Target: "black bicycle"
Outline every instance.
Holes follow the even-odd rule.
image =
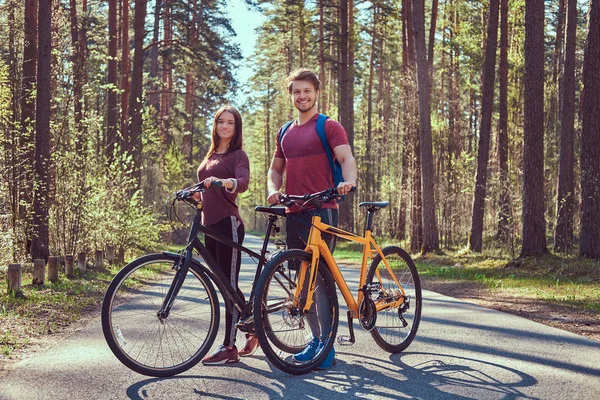
[[[248,302],[240,289],[234,289],[198,236],[201,232],[258,260],[254,283],[267,260],[276,253],[267,250],[272,231],[278,232],[277,220],[285,215],[285,207],[256,207],[254,211],[263,213],[268,221],[263,245],[259,254],[221,235],[202,224],[201,219],[202,203],[195,200],[193,194],[205,192],[204,183],[200,183],[172,194],[173,200],[167,202],[170,216],[177,202],[183,202],[195,208],[195,215],[189,230],[187,245],[177,253],[165,252],[145,255],[126,265],[113,279],[104,298],[101,317],[104,336],[112,352],[124,365],[141,374],[158,377],[170,376],[181,373],[195,366],[206,354],[212,346],[218,331],[220,315],[220,305],[215,286],[221,292],[227,312],[236,308],[240,313],[240,320],[236,326],[242,332],[254,333],[253,312],[254,282]],[[219,187],[220,182],[213,182],[210,188]],[[200,257],[194,257],[194,249]],[[306,346],[305,342],[298,346]]]

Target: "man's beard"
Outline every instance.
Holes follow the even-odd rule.
[[[297,103],[295,103],[295,107],[301,112],[307,112],[314,108],[316,104],[316,98],[312,103],[304,104],[301,105]],[[300,108],[300,106],[304,107],[305,108]]]

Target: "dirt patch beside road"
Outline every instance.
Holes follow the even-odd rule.
[[[479,305],[520,316],[543,324],[561,329],[593,339],[600,341],[600,314],[542,300],[518,297],[507,295],[500,290],[490,289],[476,282],[464,281],[453,281],[421,277],[423,288]]]

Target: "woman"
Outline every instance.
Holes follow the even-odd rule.
[[[200,165],[197,172],[198,180],[203,181],[206,188],[210,187],[212,183],[218,181],[222,183],[222,188],[207,191],[202,194],[203,208],[202,216],[203,224],[230,239],[241,244],[244,238],[244,226],[235,201],[238,193],[246,191],[249,185],[249,161],[247,155],[242,149],[242,119],[240,113],[234,108],[230,106],[223,106],[216,112],[213,124],[211,146],[206,156]],[[239,362],[239,355],[247,355],[238,351],[235,343],[237,331],[235,327],[239,317],[237,309],[231,313],[226,313],[226,322],[225,337],[221,346],[213,353],[204,358],[202,362],[206,365],[214,365]],[[241,258],[241,252],[206,236],[205,245],[218,264],[225,276],[230,278],[230,284],[237,290]],[[250,354],[255,350],[255,345]]]

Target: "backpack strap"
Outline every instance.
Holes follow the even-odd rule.
[[[281,143],[284,135],[285,134],[294,121],[295,120],[290,120],[292,121],[289,121],[285,124],[282,127],[280,131],[279,137],[279,141],[281,145]]]
[[[335,169],[334,161],[329,144],[326,137],[325,130],[325,122],[329,117],[323,114],[319,114],[316,124],[316,130],[325,150],[330,166],[332,173]]]

